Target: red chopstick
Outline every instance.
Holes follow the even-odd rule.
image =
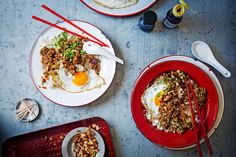
[[[88,35],[102,44],[99,45],[103,44],[101,45],[108,47],[109,47],[109,46],[94,36],[89,33],[83,29],[79,27],[70,21],[68,20],[64,17],[56,12],[45,5],[43,3],[42,7],[46,10],[50,12],[56,16],[60,18],[64,21],[68,23],[76,28],[81,31]]]
[[[190,84],[190,89],[192,93],[195,105],[196,105],[197,113],[200,120],[200,123],[203,129],[203,133],[206,140],[207,145],[208,149],[210,155],[213,155],[213,153],[211,145],[209,139],[207,135],[205,126],[205,122],[204,122],[202,117],[200,111],[197,101],[196,95],[194,91],[191,82]]]
[[[105,46],[104,45],[96,41],[83,36],[79,34],[66,29],[55,24],[51,23],[36,16],[32,16],[32,18],[43,23],[47,24],[51,26],[59,29],[71,34],[75,35],[84,39],[88,39],[88,40],[97,44],[101,46]]]
[[[197,128],[195,120],[195,115],[193,110],[192,101],[191,103],[190,93],[188,87],[187,82],[185,82],[186,88],[187,88],[188,98],[190,106],[191,113],[191,117],[194,128],[196,141],[198,150],[199,157],[202,157],[202,153],[201,148],[199,141],[198,135]],[[188,81],[189,83],[189,80]]]

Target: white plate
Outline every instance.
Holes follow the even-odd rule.
[[[107,90],[111,83],[113,79],[116,69],[116,65],[115,61],[105,58],[101,58],[101,69],[100,74],[105,80],[105,85],[103,85],[99,88],[93,89],[93,90],[81,93],[71,93],[61,89],[43,89],[38,87],[41,83],[41,77],[43,73],[42,69],[42,65],[40,59],[40,49],[46,44],[45,41],[49,41],[53,38],[61,33],[62,31],[52,27],[49,28],[42,32],[35,42],[33,46],[31,51],[29,65],[30,63],[30,73],[34,84],[43,96],[55,103],[66,106],[81,106],[90,103],[94,101],[98,98]],[[83,21],[78,21],[74,20],[72,22],[98,38],[99,39],[109,45],[109,49],[108,47],[104,48],[113,54],[115,54],[114,50],[109,39],[105,37],[105,36],[98,28],[93,25]],[[56,25],[63,27],[68,29],[77,33],[81,34],[83,33],[72,26],[64,22],[61,22]],[[82,35],[85,36],[85,34]]]
[[[212,80],[217,90],[219,102],[218,114],[215,122],[212,128],[208,133],[208,137],[210,137],[215,131],[218,127],[221,121],[223,115],[224,107],[224,96],[223,91],[221,85],[219,81],[215,75],[206,65],[199,61],[193,59],[193,58],[186,56],[174,55],[172,56],[167,56],[159,59],[149,64],[148,67],[143,70],[140,74],[136,81],[137,82],[144,72],[155,65],[166,61],[177,60],[188,62],[193,64],[197,66],[203,70]],[[175,150],[182,150],[191,148],[196,146],[196,144],[194,144],[189,146],[180,148],[174,148],[166,147],[164,148]],[[201,143],[205,141],[205,139],[201,139],[200,142]]]
[[[72,145],[74,138],[78,133],[79,131],[84,132],[89,128],[87,127],[80,127],[75,129],[74,129],[69,132],[65,137],[62,144],[62,156],[65,157],[70,157],[74,156],[72,154]],[[103,157],[105,153],[105,145],[103,139],[99,133],[93,129],[90,129],[95,132],[95,137],[98,143],[98,147],[99,151],[96,156],[97,157]]]
[[[92,0],[79,0],[82,2],[88,7],[93,10],[99,13],[110,16],[119,17],[132,16],[137,14],[147,9],[156,3],[159,0],[138,0],[138,3],[133,5],[126,8],[114,9],[107,8],[100,5],[99,5]]]

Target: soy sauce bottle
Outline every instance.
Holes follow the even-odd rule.
[[[174,28],[180,23],[182,22],[184,13],[185,13],[185,9],[189,9],[189,5],[182,0],[179,0],[180,4],[176,4],[174,7],[167,12],[166,16],[163,21],[163,25],[167,28],[173,29]]]

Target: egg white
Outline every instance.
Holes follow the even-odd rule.
[[[135,4],[139,1],[137,0],[94,0],[94,2],[98,3],[98,4],[108,8],[114,9],[125,8]]]
[[[69,92],[74,93],[78,93],[92,90],[93,89],[98,88],[104,84],[105,84],[105,80],[100,76],[96,74],[94,70],[90,69],[90,70],[86,72],[88,76],[89,80],[87,81],[89,82],[84,85],[80,86],[75,85],[73,82],[74,76],[71,74],[70,73],[66,74],[65,70],[61,65],[58,71],[58,74],[62,82],[63,83],[62,88]]]
[[[146,118],[152,122],[153,126],[157,126],[159,122],[158,122],[157,118],[159,111],[159,106],[156,105],[155,100],[156,95],[162,92],[166,89],[167,85],[166,84],[162,82],[162,83],[155,82],[155,83],[146,89],[143,94],[141,98],[141,101],[144,106],[145,106],[146,110]]]

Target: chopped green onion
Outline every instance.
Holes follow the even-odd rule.
[[[86,53],[86,51],[82,50],[80,52],[81,55],[85,55]]]

